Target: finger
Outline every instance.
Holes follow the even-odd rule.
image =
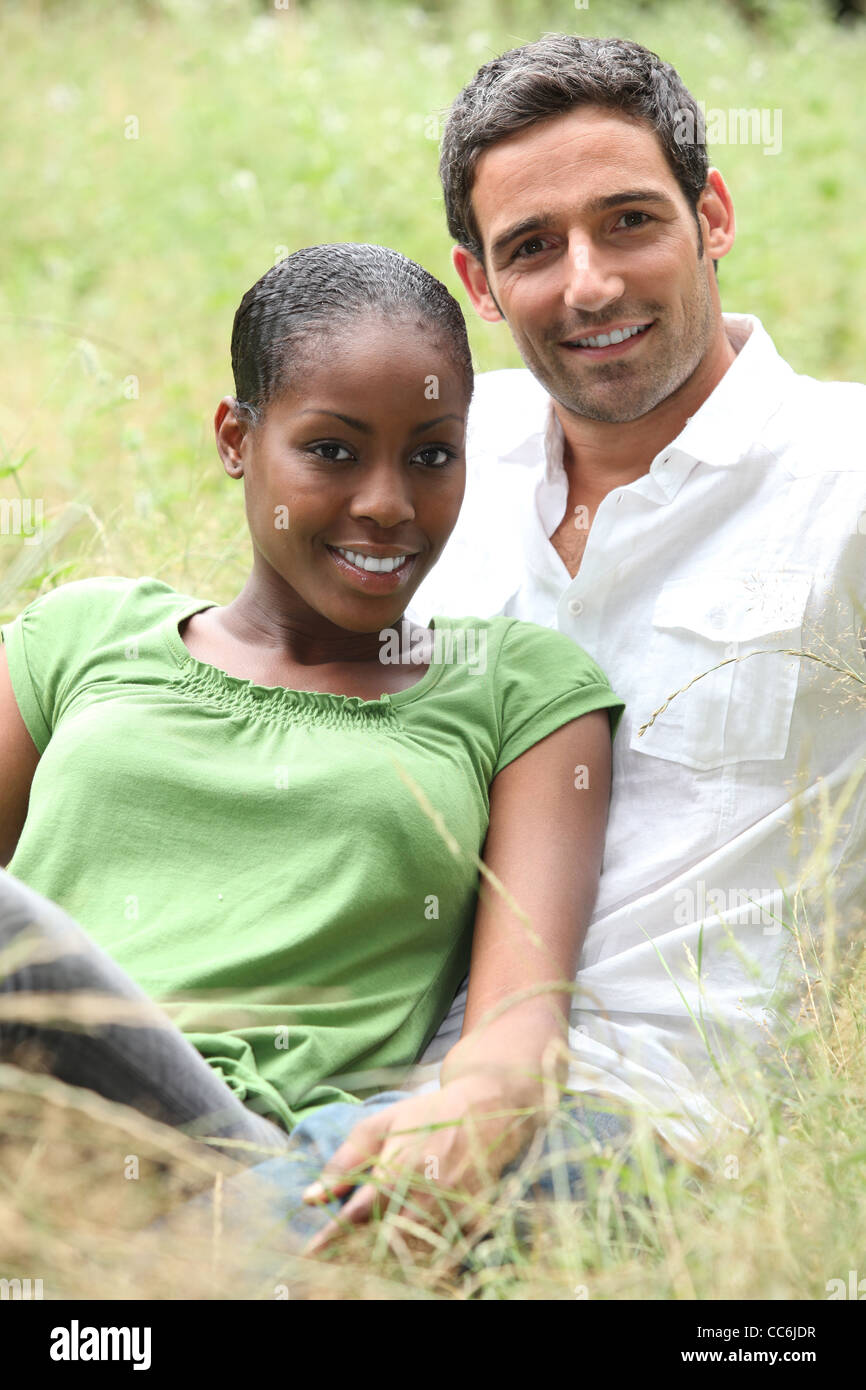
[[[369,1184],[360,1189],[342,1208],[338,1218],[331,1222],[309,1240],[303,1250],[303,1254],[314,1254],[332,1243],[341,1235],[345,1235],[349,1228],[362,1224],[370,1218],[377,1196],[377,1189]]]
[[[301,1252],[303,1256],[312,1255],[318,1253],[329,1245],[343,1232],[344,1228],[337,1221],[333,1221],[308,1240]]]
[[[355,1224],[360,1224],[370,1219],[379,1197],[379,1190],[374,1184],[368,1183],[358,1189],[355,1193],[343,1206],[340,1213],[341,1218]]]
[[[340,1197],[357,1186],[361,1170],[369,1168],[376,1158],[392,1121],[381,1117],[388,1115],[388,1108],[377,1115],[371,1115],[359,1122],[323,1167],[317,1181],[304,1189],[303,1200],[311,1202],[327,1201],[330,1195]]]
[[[308,1186],[302,1194],[304,1201],[311,1204],[326,1202],[334,1196],[342,1196],[356,1186],[363,1170],[371,1165],[379,1152],[384,1134],[365,1123],[356,1126],[323,1167],[318,1180]]]

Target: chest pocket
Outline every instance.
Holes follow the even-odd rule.
[[[786,571],[701,576],[701,580],[675,580],[663,586],[653,610],[651,638],[639,683],[640,697],[635,701],[631,749],[652,756],[675,761],[698,770],[709,770],[744,761],[782,759],[786,753],[802,659],[781,653],[764,654],[766,648],[801,648],[803,617],[811,586],[810,574]],[[698,676],[703,677],[674,698],[640,737],[638,731],[671,696]]]

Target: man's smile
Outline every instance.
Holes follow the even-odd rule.
[[[560,342],[560,346],[589,359],[605,359],[616,356],[621,356],[634,350],[640,342],[653,328],[655,320],[649,321],[625,322],[607,327],[604,331],[575,337]]]

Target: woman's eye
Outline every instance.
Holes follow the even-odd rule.
[[[413,455],[413,459],[419,461],[429,467],[442,467],[454,456],[451,451],[440,446],[431,445],[419,450]]]
[[[330,461],[343,461],[352,457],[351,453],[345,446],[333,441],[326,441],[309,446],[311,452]]]

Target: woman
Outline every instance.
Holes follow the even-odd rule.
[[[4,632],[6,658],[0,657],[0,865],[0,942],[37,917],[39,941],[84,927],[61,959],[34,961],[7,974],[3,989],[104,990],[143,1009],[147,1027],[108,1023],[85,1034],[0,1021],[0,1053],[126,1103],[195,1135],[246,1141],[248,1162],[290,1145],[299,1128],[336,1114],[360,1120],[335,1163],[355,1155],[375,1179],[394,1166],[405,1175],[436,1167],[440,1183],[476,1183],[515,1160],[541,1121],[544,1078],[566,1035],[569,988],[596,893],[610,780],[610,740],[623,706],[591,659],[562,634],[507,618],[434,619],[430,631],[401,621],[413,593],[439,556],[457,519],[465,484],[464,433],[473,372],[462,312],[443,285],[399,253],[367,245],[306,247],[272,268],[241,299],[232,333],[235,394],[219,402],[215,442],[227,474],[242,481],[255,560],[245,587],[228,606],[179,594],[157,579],[98,578],[69,583],[36,599]],[[472,959],[464,1035],[444,1060],[439,1091],[407,1097],[381,1089],[384,1069],[409,1066],[435,1034]],[[342,1214],[363,1221],[372,1210],[373,1180],[348,1199]],[[478,859],[483,852],[484,879],[506,891],[478,890]]]

